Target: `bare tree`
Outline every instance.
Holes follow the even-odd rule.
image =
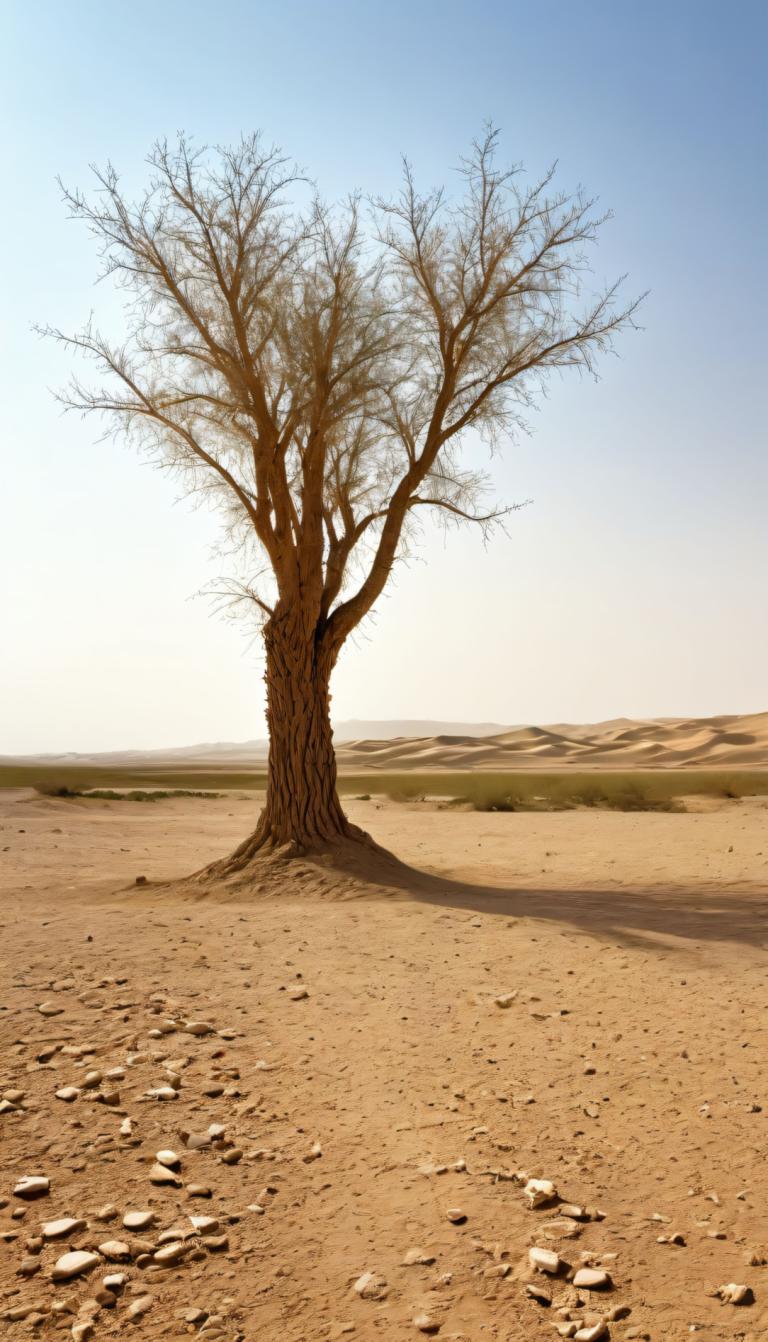
[[[63,399],[68,407],[103,413],[183,474],[190,490],[215,491],[258,576],[237,589],[261,616],[266,652],[267,712],[270,742],[267,796],[256,830],[218,870],[239,871],[262,851],[287,844],[307,848],[366,838],[347,821],[338,799],[329,705],[329,679],[342,647],[381,595],[421,508],[488,527],[503,514],[481,509],[486,477],[462,463],[461,450],[470,431],[492,440],[509,437],[552,369],[588,369],[621,327],[631,325],[637,302],[617,307],[616,287],[581,301],[585,245],[594,242],[602,220],[582,195],[552,194],[552,172],[525,188],[519,169],[502,170],[495,164],[497,133],[491,128],[460,165],[460,200],[418,192],[407,161],[398,198],[370,202],[371,227],[364,229],[359,197],[334,210],[315,198],[302,210],[290,206],[286,192],[310,194],[294,169],[256,136],[214,153],[160,142],[150,156],[151,182],[138,202],[126,200],[113,167],[98,172],[94,197],[64,190],[72,215],[86,222],[100,243],[106,271],[128,292],[126,337],[114,345],[91,324],[76,336],[47,332],[93,358],[109,376],[97,390],[74,380]]]

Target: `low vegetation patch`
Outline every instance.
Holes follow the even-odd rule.
[[[194,797],[208,799],[217,798],[220,794],[216,792],[184,789],[152,790],[133,789],[128,791],[121,791],[105,788],[76,789],[67,785],[42,782],[35,785],[35,790],[42,796],[94,799],[117,801],[152,802],[175,797]]]

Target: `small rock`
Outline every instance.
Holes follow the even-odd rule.
[[[720,1287],[717,1292],[719,1296],[725,1303],[729,1303],[735,1305],[748,1305],[754,1303],[754,1296],[750,1286],[743,1284],[730,1283]]]
[[[41,1176],[24,1176],[19,1180],[14,1189],[14,1196],[27,1200],[31,1200],[49,1194],[50,1182],[48,1178]]]
[[[609,1288],[612,1284],[610,1275],[602,1270],[585,1267],[576,1271],[573,1280],[573,1285],[578,1289],[584,1288],[589,1290]]]
[[[99,1253],[108,1260],[120,1261],[131,1258],[131,1248],[127,1243],[117,1240],[108,1240],[98,1245]]]
[[[523,1191],[531,1209],[551,1202],[557,1198],[557,1191],[554,1184],[549,1180],[532,1178],[527,1181]]]
[[[388,1286],[385,1278],[376,1272],[370,1271],[360,1276],[354,1284],[354,1290],[361,1298],[379,1300],[385,1298],[388,1292]]]
[[[553,1275],[557,1274],[561,1269],[562,1261],[555,1251],[536,1246],[529,1249],[529,1261],[532,1267],[539,1271]]]
[[[52,1240],[69,1235],[86,1228],[87,1224],[86,1220],[67,1217],[45,1223],[42,1227],[42,1234],[45,1240]]]
[[[184,1032],[196,1036],[201,1037],[210,1034],[214,1032],[214,1027],[207,1022],[194,1021],[190,1022],[185,1022],[183,1026]]]
[[[53,1017],[63,1013],[64,1008],[61,1006],[51,1002],[44,1002],[38,1005],[38,1012],[45,1017]]]
[[[598,1342],[598,1340],[607,1336],[608,1332],[608,1328],[606,1322],[602,1319],[591,1325],[578,1329],[574,1335],[574,1342]]]
[[[169,1149],[164,1149],[156,1153],[155,1159],[161,1165],[170,1168],[175,1168],[179,1166],[181,1162],[177,1153]]]
[[[139,1297],[131,1303],[127,1310],[127,1317],[132,1320],[139,1318],[146,1314],[151,1308],[154,1302],[153,1296],[149,1295],[144,1295]]]
[[[180,1241],[175,1241],[165,1245],[154,1253],[154,1261],[164,1265],[173,1264],[181,1260],[188,1251],[189,1246]]]
[[[77,1099],[80,1093],[79,1087],[69,1086],[61,1089],[55,1092],[56,1098],[57,1098],[67,1103],[71,1103]]]
[[[229,1247],[229,1241],[226,1233],[218,1236],[212,1235],[208,1235],[203,1238],[203,1243],[205,1248],[213,1252],[228,1251]]]
[[[420,1248],[411,1248],[405,1255],[402,1261],[403,1266],[426,1265],[432,1265],[435,1261],[434,1255],[425,1254]]]
[[[155,1217],[154,1211],[149,1210],[141,1211],[130,1212],[124,1215],[122,1224],[127,1229],[135,1231],[146,1229],[153,1224]]]
[[[293,987],[288,990],[288,997],[293,1001],[298,1001],[303,1000],[309,997],[309,992],[307,988],[303,986],[296,986],[298,987]]]
[[[416,1316],[413,1321],[414,1327],[423,1333],[428,1334],[434,1334],[438,1332],[440,1328],[440,1323],[428,1314],[423,1313]]]
[[[535,1283],[527,1283],[525,1289],[527,1295],[546,1307],[550,1306],[552,1302],[552,1296],[548,1289]],[[505,1264],[502,1266],[509,1266]]]
[[[222,1153],[221,1158],[222,1162],[228,1165],[233,1165],[239,1163],[244,1154],[241,1148],[234,1147]]]
[[[178,1174],[164,1165],[156,1163],[150,1168],[149,1177],[151,1183],[157,1185],[172,1185],[177,1187],[181,1186],[182,1182]]]
[[[109,1273],[102,1280],[104,1288],[114,1293],[118,1293],[125,1285],[127,1281],[127,1275],[124,1273]]]
[[[460,1208],[448,1208],[445,1213],[446,1217],[451,1223],[459,1225],[464,1224],[467,1219],[466,1213]]]
[[[191,1183],[186,1186],[186,1192],[189,1197],[195,1197],[210,1198],[212,1195],[212,1191],[209,1186],[195,1183]]]
[[[117,1208],[112,1204],[106,1204],[94,1214],[97,1221],[105,1222],[114,1219],[118,1214]]]
[[[518,996],[518,992],[516,989],[515,991],[500,995],[494,998],[494,1004],[501,1009],[508,1009]]]
[[[89,1071],[84,1078],[82,1083],[84,1088],[94,1088],[100,1085],[102,1080],[102,1073],[98,1071]]]
[[[57,1260],[52,1270],[52,1281],[67,1280],[91,1271],[100,1261],[99,1255],[91,1252],[83,1251],[74,1251],[65,1254]]]
[[[150,1089],[146,1093],[146,1097],[162,1101],[169,1101],[177,1099],[177,1090],[171,1086],[163,1086]]]
[[[209,1216],[191,1216],[189,1219],[195,1231],[202,1235],[213,1234],[219,1229],[219,1219]]]

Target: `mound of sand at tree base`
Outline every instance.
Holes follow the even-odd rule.
[[[253,795],[142,804],[70,801],[0,790],[2,1108],[0,1115],[0,1336],[63,1336],[93,1317],[93,1339],[134,1336],[149,1342],[193,1336],[227,1342],[367,1342],[420,1336],[415,1319],[453,1342],[546,1342],[565,1309],[582,1326],[613,1312],[606,1336],[684,1342],[694,1327],[706,1338],[764,1339],[768,1326],[768,1202],[766,1058],[768,1039],[768,800],[701,802],[685,814],[476,814],[373,801],[352,803],[351,818],[430,875],[384,889],[304,860],[288,863],[274,894],[189,901],[152,883],[184,874],[231,849],[253,822]],[[74,1249],[96,1264],[64,1283],[50,1281],[56,1261]],[[524,1174],[553,1183],[553,1199],[531,1210],[523,1191]],[[610,1276],[602,1291],[574,1287],[570,1279],[585,1262]],[[555,1278],[531,1269],[531,1246],[554,1252],[563,1265]],[[712,1293],[730,1282],[750,1288],[753,1304],[725,1305]],[[37,1201],[13,1193],[22,1175],[43,1176],[50,1186]],[[171,1183],[157,1184],[156,1152],[176,1154]],[[114,1273],[127,1278],[112,1300],[99,1292]],[[135,1212],[151,1213],[140,1231],[122,1223]],[[527,1294],[529,1284],[549,1294],[551,1306]]]
[[[713,767],[768,768],[768,713],[745,715],[723,715],[718,717],[632,720],[622,719],[591,725],[562,724],[546,727],[529,726],[506,729],[486,736],[468,730],[439,732],[433,735],[347,738],[350,725],[339,724],[336,742],[337,759],[341,770],[478,769],[501,771],[529,768],[571,767],[601,769]],[[89,765],[124,767],[232,769],[264,768],[268,743],[253,741],[240,744],[228,743],[198,745],[170,750],[1,757],[0,764]],[[385,723],[369,724],[383,729]]]

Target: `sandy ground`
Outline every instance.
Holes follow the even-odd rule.
[[[251,824],[252,798],[134,804],[60,801],[0,792],[1,1095],[11,1096],[0,1116],[0,1336],[277,1339],[397,1339],[421,1336],[414,1319],[456,1340],[558,1338],[552,1325],[624,1314],[607,1323],[613,1339],[768,1338],[768,921],[768,801],[726,802],[684,815],[583,813],[482,815],[360,801],[349,809],[382,842],[435,878],[377,893],[350,876],[335,892],[301,864],[290,864],[280,896],[190,902],[151,884],[184,873],[234,846]],[[613,1287],[599,1293],[530,1271],[529,1247],[553,1248],[571,1269],[590,1263],[609,1272]],[[64,1252],[126,1240],[130,1258],[103,1262],[71,1282],[52,1283],[52,1266]],[[552,1203],[530,1211],[515,1172],[553,1181],[561,1198],[592,1210],[590,1220],[570,1220]],[[171,1147],[180,1157],[179,1188],[149,1182],[154,1153]],[[709,1294],[725,1282],[748,1285],[755,1302],[738,1308]],[[51,1189],[34,1202],[13,1195],[21,1175],[47,1176]],[[40,1248],[41,1226],[64,1216],[86,1223]],[[128,1278],[119,1296],[91,1305],[110,1271]],[[153,1258],[161,1239],[182,1244],[180,1261],[166,1268]],[[136,1209],[155,1213],[147,1231],[124,1230],[121,1217]],[[190,1237],[190,1215],[215,1217],[215,1232]],[[552,1294],[549,1308],[525,1293],[533,1280]],[[213,1123],[223,1125],[224,1137],[194,1149]],[[184,1031],[189,1020],[214,1027],[201,1037]],[[148,1312],[130,1322],[131,1305],[147,1297]],[[147,1096],[158,1087],[177,1088],[175,1100]],[[72,1103],[55,1097],[69,1085],[80,1089]],[[375,1274],[362,1296],[353,1286],[366,1273]]]

